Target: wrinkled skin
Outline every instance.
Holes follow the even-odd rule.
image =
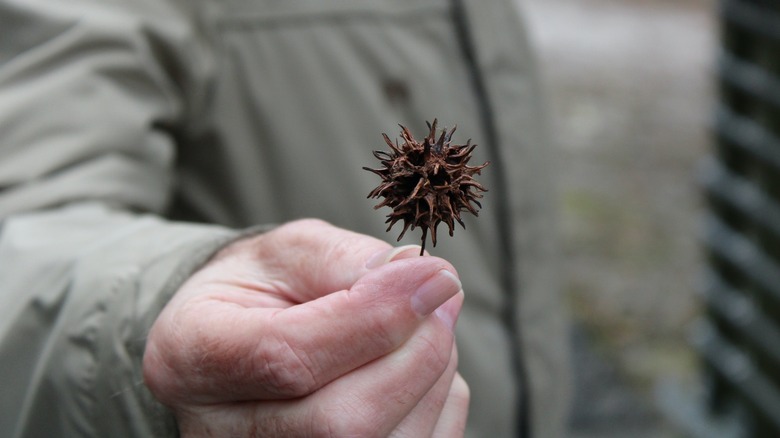
[[[182,436],[346,437],[351,436],[456,437],[464,434],[469,394],[467,385],[456,371],[457,361],[453,330],[464,297],[454,268],[443,259],[417,256],[420,247],[394,248],[376,239],[346,231],[317,220],[294,221],[261,235],[238,241],[224,249],[180,287],[151,329],[144,358],[145,381],[152,393],[175,413]]]

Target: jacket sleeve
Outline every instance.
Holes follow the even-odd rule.
[[[223,228],[165,221],[160,217],[170,199],[176,140],[187,128],[181,124],[197,106],[208,71],[204,46],[200,43],[188,12],[182,7],[151,0],[107,1],[0,0],[0,173],[0,387],[0,429],[6,437],[41,436],[161,436],[175,431],[172,416],[153,400],[142,382],[141,363],[147,330],[180,282],[237,233]]]

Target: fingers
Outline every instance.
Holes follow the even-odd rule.
[[[439,418],[447,401],[448,396],[456,373],[457,365],[457,350],[453,345],[453,350],[448,367],[435,384],[416,405],[413,409],[393,431],[390,436],[395,438],[418,437],[430,437],[436,427]]]
[[[371,271],[353,285],[351,289],[331,294],[311,302],[283,309],[245,308],[219,300],[206,300],[189,303],[177,312],[172,326],[178,336],[162,336],[168,343],[160,348],[154,346],[146,347],[151,362],[155,355],[164,357],[165,369],[179,371],[175,379],[151,373],[147,376],[148,385],[178,385],[161,389],[172,396],[185,393],[189,400],[205,404],[229,400],[233,401],[290,398],[306,395],[349,372],[396,349],[410,337],[424,318],[452,297],[459,294],[457,309],[441,310],[442,318],[453,326],[462,298],[461,286],[450,264],[441,259],[430,257],[417,257],[393,262]]]
[[[214,431],[230,430],[234,436],[389,436],[394,430],[403,432],[400,436],[425,436],[419,431],[429,432],[440,426],[436,419],[450,405],[447,401],[458,360],[452,356],[454,349],[453,336],[448,322],[434,315],[427,318],[411,338],[398,349],[334,381],[307,397],[292,400],[210,406],[200,406],[176,413],[184,435],[196,436],[203,433],[205,426]],[[457,305],[453,305],[451,310],[457,310]]]
[[[425,422],[421,414],[435,412],[441,389],[436,387],[437,383],[451,379],[457,363],[452,357],[454,342],[451,329],[433,316],[426,321],[409,341],[401,348],[340,378],[312,395],[311,402],[321,406],[332,406],[318,413],[318,421],[325,421],[329,429],[337,432],[332,436],[387,436],[401,424],[425,400],[434,406],[423,405],[407,427],[422,426]],[[433,395],[426,400],[433,390]]]
[[[444,431],[451,434],[439,436],[456,437],[462,436],[468,411],[468,387],[465,385],[465,398],[463,390],[465,382],[457,373],[457,367],[458,361],[457,348],[453,345],[450,361],[447,368],[433,387],[404,419],[400,425],[390,435],[397,438],[406,437],[413,437],[432,436],[435,430]],[[436,311],[436,315],[447,325],[454,326],[451,317],[456,317],[463,302],[463,294],[458,294]],[[440,419],[443,415],[447,418]],[[457,377],[458,381],[453,381]]]
[[[456,373],[451,383],[446,401],[438,420],[435,428],[431,436],[434,438],[447,438],[462,437],[465,435],[470,397],[470,391],[467,383],[458,372]]]

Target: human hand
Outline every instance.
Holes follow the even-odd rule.
[[[314,219],[288,223],[269,232],[228,246],[183,284],[160,315],[149,334],[144,359],[144,378],[152,393],[175,413],[182,436],[429,436],[462,437],[468,408],[468,386],[456,371],[457,358],[452,331],[464,297],[453,267],[441,258],[416,256],[420,247],[394,249],[378,239],[346,231]]]

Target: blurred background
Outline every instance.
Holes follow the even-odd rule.
[[[691,383],[698,380],[698,359],[688,340],[691,324],[702,311],[695,291],[703,256],[699,241],[704,201],[697,182],[697,168],[712,145],[709,130],[713,114],[714,66],[719,41],[715,0],[525,0],[525,7],[531,32],[539,54],[543,79],[550,102],[555,139],[560,147],[560,185],[562,201],[566,297],[573,316],[574,371],[577,384],[570,437],[668,437],[687,436],[660,412],[657,390],[665,381]]]

